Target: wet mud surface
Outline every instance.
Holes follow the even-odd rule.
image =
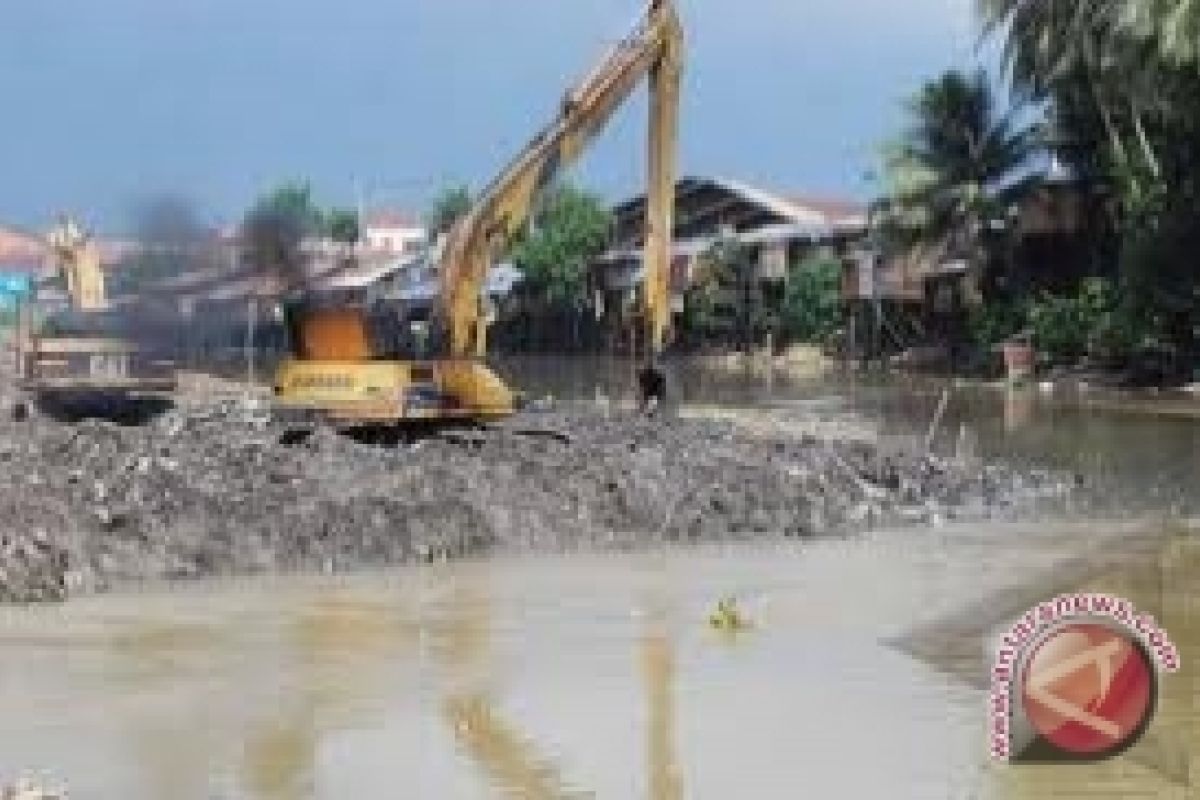
[[[397,436],[371,432],[352,437],[321,429],[299,443],[284,443],[285,431],[263,414],[227,401],[172,410],[135,427],[96,420],[70,422],[44,417],[0,420],[0,603],[51,601],[153,581],[278,572],[335,572],[503,552],[633,549],[675,543],[796,538],[853,533],[874,527],[1018,517],[1071,490],[1074,478],[1054,473],[950,460],[917,453],[885,452],[868,443],[795,434],[753,435],[728,421],[572,413],[528,414],[497,426]]]

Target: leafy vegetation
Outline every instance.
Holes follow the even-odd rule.
[[[951,70],[923,87],[910,103],[908,131],[886,147],[884,169],[886,189],[877,220],[885,237],[896,249],[920,246],[968,261],[968,277],[976,295],[987,259],[987,233],[1006,224],[1011,207],[1031,185],[1023,173],[1036,147],[1035,131],[1019,122],[1024,110],[1020,102],[1004,108],[995,96],[985,73],[967,75]]]
[[[721,237],[701,257],[698,274],[685,294],[682,327],[692,342],[747,343],[751,340],[760,340],[765,333],[773,333],[787,341],[801,343],[824,343],[838,329],[842,320],[841,287],[842,265],[838,258],[824,254],[813,254],[790,265],[781,293],[776,298],[757,284],[753,249],[732,237]]]
[[[909,128],[885,153],[885,193],[877,208],[880,233],[892,248],[923,244],[929,252],[965,259],[975,280],[968,283],[968,298],[988,267],[1004,268],[1011,208],[1033,184],[1027,177],[1040,151],[1066,167],[1077,195],[1089,203],[1079,238],[1089,243],[1084,275],[1102,276],[1053,293],[988,297],[986,307],[972,309],[971,330],[977,345],[988,346],[1024,330],[1054,359],[1072,361],[1087,355],[1134,368],[1145,353],[1170,351],[1176,364],[1194,363],[1200,353],[1200,274],[1194,255],[1200,247],[1200,4],[1190,0],[975,0],[983,32],[1001,43],[1005,76],[1012,89],[1008,104],[1000,103],[986,76],[948,73],[927,84],[912,101]]]
[[[458,185],[445,188],[433,201],[427,219],[427,224],[430,231],[435,236],[448,232],[455,222],[467,214],[470,209],[472,201],[469,189],[464,185]]]
[[[842,321],[841,285],[842,265],[838,258],[822,255],[815,255],[790,266],[781,313],[781,321],[784,335],[791,341],[805,343],[824,343],[835,333]]]
[[[1074,362],[1087,355],[1096,333],[1108,324],[1115,309],[1114,294],[1110,283],[1102,279],[1088,279],[1083,282],[1076,294],[1065,296],[1044,295],[1029,303],[1027,315],[1033,341],[1040,352],[1059,362]]]
[[[971,318],[971,330],[976,344],[982,349],[989,349],[1019,336],[1027,336],[1044,357],[1053,363],[1070,364],[1087,357],[1102,363],[1119,363],[1149,342],[1140,337],[1144,328],[1131,318],[1119,298],[1115,283],[1105,278],[1090,278],[1082,281],[1075,292],[1066,294],[1042,293],[1033,297],[998,300],[976,310]]]
[[[613,221],[611,209],[597,196],[565,184],[550,191],[534,214],[528,229],[516,239],[510,250],[510,258],[524,274],[526,289],[535,297],[553,304],[574,304],[585,299],[587,265],[609,245]]]
[[[979,0],[978,5],[985,28],[1003,39],[1007,63],[1016,85],[1027,95],[1047,104],[1053,150],[1092,186],[1113,198],[1106,223],[1119,240],[1115,272],[1119,275],[1120,339],[1143,341],[1156,339],[1194,358],[1198,277],[1194,256],[1200,237],[1200,5],[1190,0]]]
[[[751,249],[732,236],[721,236],[700,257],[697,273],[685,293],[682,325],[684,334],[695,343],[720,340],[727,344],[738,338],[745,339],[751,335],[753,305],[747,291],[753,266]]]
[[[349,209],[333,208],[325,216],[324,225],[327,235],[332,241],[347,245],[356,243],[360,238],[360,229],[358,216],[356,212]]]

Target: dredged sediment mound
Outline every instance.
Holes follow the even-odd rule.
[[[800,435],[754,436],[725,421],[572,414],[533,414],[490,429],[468,429],[379,444],[321,431],[299,444],[282,444],[283,429],[231,403],[172,411],[138,428],[91,420],[70,424],[41,419],[0,422],[0,603],[47,601],[148,581],[285,571],[340,571],[501,551],[559,551],[580,548],[627,548],[667,543],[812,536],[860,531],[870,527],[1012,516],[1043,498],[1069,490],[1069,479],[1050,473],[964,463],[918,454],[885,453],[870,444]]]

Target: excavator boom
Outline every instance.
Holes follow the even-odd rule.
[[[78,311],[97,311],[106,307],[105,277],[102,269],[100,252],[92,238],[72,219],[64,218],[46,238],[46,243],[53,254],[66,287],[72,308]]]
[[[645,77],[650,81],[650,106],[645,301],[652,350],[660,350],[665,342],[669,320],[668,286],[679,93],[683,40],[682,27],[671,0],[653,0],[634,31],[611,50],[602,63],[565,97],[559,113],[485,190],[466,216],[451,230],[439,266],[443,322],[449,327],[451,357],[483,356],[486,347],[485,322],[480,312],[480,295],[487,273],[501,250],[526,223],[535,199],[560,171],[576,161],[614,113]]]

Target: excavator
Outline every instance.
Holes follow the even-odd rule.
[[[485,364],[488,319],[483,292],[489,272],[507,244],[527,224],[534,204],[561,171],[577,160],[623,102],[647,79],[650,96],[647,217],[642,297],[645,355],[640,375],[643,389],[660,395],[665,384],[660,359],[670,333],[669,279],[680,86],[683,57],[683,30],[673,0],[651,0],[636,26],[563,100],[557,114],[479,196],[467,213],[450,229],[437,262],[439,290],[427,336],[411,338],[396,323],[396,314],[380,304],[299,289],[281,308],[290,351],[276,371],[274,386],[277,416],[290,420],[321,421],[347,425],[449,420],[487,421],[511,416],[521,404],[519,395]]]
[[[18,337],[18,385],[25,396],[13,410],[19,418],[28,415],[30,397],[38,407],[94,413],[129,405],[125,401],[169,395],[176,387],[175,363],[170,354],[157,352],[136,340],[136,324],[130,314],[110,308],[100,250],[92,237],[73,218],[64,215],[43,240],[55,263],[69,302],[66,309],[48,310],[27,306],[21,309]]]

